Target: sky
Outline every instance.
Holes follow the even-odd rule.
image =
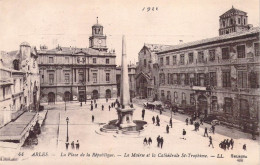
[[[107,36],[107,47],[110,49],[115,49],[117,57],[116,62],[119,66],[121,62],[122,42],[122,35],[126,36],[126,48],[129,63],[133,63],[138,62],[138,53],[145,43],[172,45],[179,44],[179,40],[183,40],[183,42],[188,42],[218,36],[219,20],[219,16],[230,9],[232,5],[236,8],[248,13],[248,23],[253,25],[254,27],[259,26],[259,0],[0,0],[0,51],[7,51],[18,50],[21,42],[26,41],[39,49],[40,45],[46,45],[50,50],[58,45],[63,46],[73,46],[84,48],[89,46],[89,36],[91,36],[91,26],[96,23],[96,17],[99,17],[99,23],[104,26],[104,32]],[[158,10],[147,12],[147,7],[153,7]]]

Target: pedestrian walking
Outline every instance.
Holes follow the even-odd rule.
[[[170,122],[169,123],[172,129],[172,118],[170,118]]]
[[[246,144],[243,145],[243,150],[246,151]]]
[[[91,106],[93,102],[91,99]]]
[[[92,122],[94,122],[94,115],[92,115]]]
[[[65,144],[66,148],[66,150],[68,150],[69,144],[68,140]]]
[[[215,131],[215,126],[213,124],[211,128],[213,135]]]
[[[160,120],[158,114],[156,117],[156,126],[160,126]]]
[[[183,134],[182,132],[183,136],[183,139],[186,140],[185,136],[186,134],[186,132],[184,128],[183,130]]]
[[[160,110],[160,115],[162,115],[162,107]]]
[[[164,140],[162,136],[160,140],[161,145],[161,149],[163,146]]]
[[[153,115],[152,119],[154,125],[155,122],[155,117]]]
[[[188,123],[189,119],[187,117],[186,119],[185,122],[186,120],[186,125],[188,125]]]
[[[91,104],[91,111],[93,111],[93,104]]]
[[[166,128],[166,132],[169,133],[169,126],[167,124]]]
[[[205,127],[204,136],[204,138],[206,134],[208,138],[208,134],[207,127]]]
[[[191,116],[190,121],[190,125],[193,125],[193,120]]]
[[[152,140],[151,137],[149,137],[148,142],[149,145],[152,144]]]
[[[160,145],[161,140],[160,135],[158,135],[157,140],[157,147],[161,146]]]
[[[145,113],[145,109],[143,109],[142,112],[142,119],[144,120]]]
[[[102,105],[102,112],[104,109],[104,105]]]
[[[95,103],[95,108],[97,108],[97,103]]]
[[[76,150],[79,150],[79,140],[77,140],[76,145]]]
[[[74,141],[72,141],[71,145],[72,151],[74,148]]]
[[[231,137],[230,141],[231,149],[233,149],[234,143],[234,141]]]
[[[109,104],[109,112],[111,107]]]
[[[200,124],[203,125],[203,118],[200,118]]]
[[[82,107],[82,102],[80,102],[80,106]]]
[[[143,142],[144,145],[147,145],[147,141],[146,136]]]
[[[212,137],[210,135],[209,140],[209,148],[212,144],[212,148],[214,148],[212,141]]]

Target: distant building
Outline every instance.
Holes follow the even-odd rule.
[[[147,44],[144,44],[144,45],[138,54],[138,65],[136,69],[136,93],[137,97],[142,98],[147,98],[151,100],[157,100],[158,98],[158,91],[157,91],[159,86],[158,69],[158,57],[156,53],[161,50],[165,48],[169,47],[169,45],[148,44]]]
[[[135,79],[136,75],[136,65],[134,64],[130,64],[129,66],[128,64],[128,69],[129,83],[130,97],[133,98],[136,96],[136,83]],[[117,90],[117,96],[120,96],[120,88],[121,72],[121,68],[120,66],[116,68],[116,74]]]
[[[40,86],[40,82],[39,71],[37,61],[38,56],[35,47],[31,47],[28,42],[23,42],[20,46],[19,50],[8,52],[7,53],[3,52],[1,54],[1,81],[3,84],[1,85],[2,91],[1,95],[3,103],[1,101],[1,106],[4,106],[5,115],[4,122],[0,122],[5,124],[10,121],[15,119],[25,111],[27,110],[34,111],[38,111],[39,107]]]
[[[98,23],[92,26],[92,35],[89,39],[90,47],[88,48],[64,47],[58,46],[54,49],[48,50],[46,46],[41,46],[41,49],[38,51],[39,55],[38,61],[40,69],[41,81],[41,101],[44,102],[69,101],[73,100],[84,101],[87,99],[107,98],[116,97],[117,93],[116,80],[116,67],[115,60],[116,56],[114,50],[107,51],[106,40],[106,36],[103,35],[103,26]]]
[[[220,17],[222,21],[228,22],[228,24],[220,23],[220,36],[178,45],[167,48],[157,52],[159,60],[159,89],[158,93],[161,100],[171,102],[172,105],[178,107],[179,110],[183,110],[188,113],[196,113],[203,117],[210,115],[214,115],[225,124],[235,126],[247,130],[252,130],[253,126],[257,125],[259,119],[260,95],[260,64],[259,41],[259,27],[255,28],[243,29],[247,24],[247,15],[243,12],[233,8]],[[229,24],[235,26],[235,30],[229,30],[228,34],[223,34]],[[242,24],[240,27],[236,24]],[[232,17],[233,23],[230,22]]]

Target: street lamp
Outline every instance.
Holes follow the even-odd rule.
[[[67,124],[67,135],[66,142],[70,141],[69,140],[68,131],[68,126],[69,118],[67,116],[66,120]]]

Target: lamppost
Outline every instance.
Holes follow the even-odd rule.
[[[66,142],[70,141],[69,140],[68,131],[68,126],[69,118],[67,116],[66,120],[67,124],[67,133]]]
[[[64,99],[65,103],[65,112],[66,110],[66,98]]]

